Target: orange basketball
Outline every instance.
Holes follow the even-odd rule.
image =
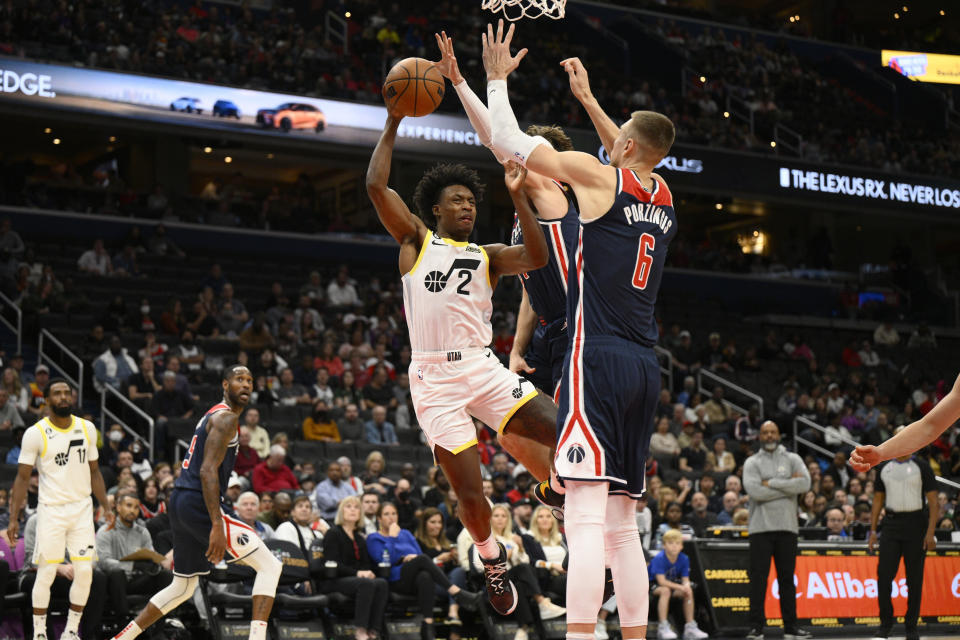
[[[433,112],[439,105],[443,98],[445,86],[443,77],[430,61],[422,58],[411,57],[400,61],[389,72],[383,87],[383,98],[389,110],[395,108],[405,116],[420,117]]]

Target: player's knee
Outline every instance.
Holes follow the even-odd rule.
[[[155,606],[165,615],[192,597],[199,582],[199,578],[196,576],[186,577],[174,575],[172,583],[156,594],[150,599],[150,603]]]
[[[86,603],[90,590],[93,579],[93,568],[90,562],[78,562],[74,564],[74,575],[69,594],[71,604],[82,605]]]
[[[278,584],[282,570],[282,563],[262,544],[251,554],[244,558],[244,562],[253,568],[256,572],[256,576],[252,590],[252,595],[259,596],[275,597]]]
[[[56,577],[56,565],[52,564],[44,564],[38,567],[38,568],[32,592],[32,607],[39,609],[46,609],[49,604],[51,587]]]

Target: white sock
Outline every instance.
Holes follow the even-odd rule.
[[[64,635],[68,634],[71,631],[78,634],[80,621],[83,614],[83,611],[75,611],[72,609],[68,609],[68,614],[66,624],[64,631]]]
[[[47,632],[46,625],[46,614],[33,614],[34,634],[35,639],[42,635],[45,637]]]
[[[566,640],[594,640],[594,635],[592,632],[586,633],[588,632],[581,633],[568,631],[566,634]]]
[[[253,620],[251,622],[250,629],[249,640],[266,640],[267,626],[267,621]]]
[[[135,621],[131,621],[122,631],[113,638],[113,640],[132,640],[140,635],[142,631]]]
[[[492,534],[487,539],[481,542],[474,542],[478,553],[482,559],[490,560],[499,558],[500,553],[498,544]]]

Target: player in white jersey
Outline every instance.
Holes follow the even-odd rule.
[[[38,568],[32,594],[34,625],[33,640],[47,640],[46,618],[51,586],[56,576],[56,566],[64,561],[64,548],[68,550],[74,570],[74,578],[69,594],[70,603],[66,627],[60,640],[78,640],[78,629],[92,580],[95,545],[93,508],[90,496],[92,492],[102,506],[107,504],[105,484],[98,465],[97,432],[92,423],[72,415],[74,389],[64,379],[53,379],[45,389],[45,401],[52,415],[35,423],[24,433],[10,505],[10,521],[6,534],[11,547],[15,546],[19,529],[18,522],[34,465],[39,473],[37,540],[33,560]]]
[[[414,215],[388,183],[393,147],[401,116],[391,113],[369,164],[366,188],[383,224],[400,245],[399,264],[404,290],[404,300],[413,354],[409,372],[411,393],[417,417],[437,460],[458,496],[461,520],[470,533],[484,562],[488,597],[496,610],[507,615],[516,607],[516,590],[506,576],[506,550],[494,540],[490,526],[491,509],[483,493],[473,416],[493,428],[517,436],[504,446],[541,481],[549,476],[555,437],[556,406],[528,381],[504,367],[486,346],[492,341],[492,292],[500,276],[517,274],[544,266],[548,249],[530,206],[519,196],[525,173],[516,167],[508,169],[506,182],[516,205],[526,244],[513,246],[498,244],[479,246],[468,241],[476,219],[476,201],[483,191],[477,173],[461,165],[438,165],[425,173],[413,196],[419,213],[437,226],[432,232],[420,217]]]

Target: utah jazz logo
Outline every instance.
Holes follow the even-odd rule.
[[[426,274],[424,280],[424,284],[427,290],[431,292],[436,293],[443,291],[446,286],[451,275],[456,270],[458,270],[458,277],[462,280],[456,291],[456,292],[463,295],[470,295],[469,291],[464,288],[472,281],[472,272],[480,266],[482,260],[476,259],[472,259],[461,258],[453,261],[451,267],[445,274],[438,271],[432,271]]]
[[[568,447],[566,454],[568,461],[573,464],[581,463],[585,457],[585,450],[583,446],[577,443],[574,443]]]

